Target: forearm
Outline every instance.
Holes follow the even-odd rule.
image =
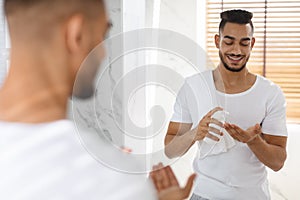
[[[249,147],[259,160],[268,167],[275,171],[279,171],[283,166],[286,159],[286,149],[280,146],[269,144],[259,135],[256,138],[251,141],[247,143]]]
[[[195,142],[194,140],[196,131],[197,130],[193,129],[179,136],[167,135],[165,139],[165,153],[169,158],[173,158],[178,157],[186,153]]]

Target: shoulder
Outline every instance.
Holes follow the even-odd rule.
[[[205,70],[207,71],[200,72],[191,76],[187,77],[185,80],[185,85],[186,85],[192,88],[197,87],[197,88],[201,88],[201,86],[205,86],[206,87],[212,80],[213,82],[212,75],[212,70]]]
[[[187,83],[188,82],[197,81],[205,79],[209,79],[212,75],[212,70],[205,70],[207,71],[200,72],[190,76],[186,78]]]
[[[142,198],[145,194],[149,200],[155,198],[155,191],[151,182],[146,180],[145,176],[143,174],[146,170],[135,154],[130,154],[122,152],[119,147],[111,143],[105,141],[97,134],[86,131],[76,135],[75,137],[76,143],[74,142],[72,146],[73,151],[72,156],[74,161],[79,165],[74,167],[73,176],[78,176],[75,174],[81,174],[77,179],[94,179],[96,186],[92,189],[96,194],[98,192],[107,199],[135,199]],[[111,193],[113,189],[118,189],[118,193]],[[98,186],[102,187],[100,190]]]
[[[7,164],[0,166],[0,176],[7,175],[9,178],[6,183],[5,188],[24,189],[24,183],[29,181],[32,185],[41,183],[40,180],[52,180],[49,182],[44,182],[45,186],[37,191],[33,191],[30,195],[39,196],[41,200],[45,194],[49,194],[48,198],[52,197],[49,191],[58,191],[54,194],[62,195],[62,199],[93,199],[97,196],[106,199],[140,199],[146,194],[148,199],[155,199],[155,191],[151,183],[147,182],[144,175],[135,173],[140,171],[138,160],[131,155],[123,153],[117,148],[111,144],[101,141],[99,136],[84,131],[79,134],[75,127],[75,123],[65,120],[49,123],[33,125],[29,124],[0,123],[0,128],[6,140],[0,142],[2,152],[18,151],[12,156],[5,156],[1,159]],[[81,188],[83,184],[88,185],[90,190],[84,190],[76,191],[76,198],[73,198],[75,193],[71,188]],[[19,172],[18,177],[14,176],[12,168]],[[52,179],[48,176],[58,175]],[[18,138],[26,138],[27,139],[15,140]],[[117,189],[118,193],[111,192]],[[24,159],[28,164],[24,164]]]
[[[85,156],[89,158],[95,160],[91,162],[90,173],[90,177],[95,176],[93,177],[106,184],[103,185],[102,192],[106,194],[102,196],[113,197],[116,199],[139,199],[145,196],[145,199],[155,199],[156,195],[155,190],[151,181],[146,179],[144,175],[147,171],[146,167],[140,161],[135,154],[128,154],[123,152],[117,147],[108,143],[99,140],[93,144],[89,143],[89,147],[85,147],[86,151]],[[118,189],[118,193],[113,194],[110,192],[114,189]]]
[[[273,96],[273,95],[275,96],[279,95],[283,95],[283,92],[279,85],[268,79],[260,75],[257,75],[258,88],[257,86],[256,88],[262,92],[266,93],[264,94],[269,94]]]

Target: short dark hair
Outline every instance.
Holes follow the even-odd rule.
[[[227,22],[241,24],[250,24],[250,25],[252,29],[252,34],[254,31],[254,27],[252,21],[253,13],[249,12],[245,10],[238,9],[236,10],[229,10],[225,11],[220,14],[221,20],[220,24],[219,25],[219,32],[223,31],[224,28]]]
[[[62,23],[71,16],[75,14],[81,14],[90,19],[90,21],[97,19],[98,16],[105,14],[105,9],[104,0],[4,0],[4,10],[7,17],[8,24],[11,32],[11,37],[16,34],[21,34],[25,37],[34,37],[35,40],[42,39],[43,42],[52,38],[53,34],[54,27]]]
[[[9,15],[13,14],[18,11],[30,9],[36,7],[42,7],[46,8],[50,12],[55,12],[55,9],[59,8],[58,7],[58,6],[63,7],[67,6],[68,9],[72,8],[75,10],[79,8],[82,10],[84,9],[88,9],[90,10],[92,6],[96,4],[100,5],[104,8],[104,0],[4,0],[4,10],[6,15]]]

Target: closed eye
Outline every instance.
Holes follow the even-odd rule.
[[[241,47],[242,46],[249,46],[250,44],[250,38],[244,38],[240,40]]]
[[[244,46],[249,46],[250,42],[242,42],[241,45]]]
[[[232,42],[223,42],[227,45],[232,45],[234,43]]]
[[[227,38],[223,40],[226,45],[232,45],[233,44],[233,40],[231,39],[227,39]]]

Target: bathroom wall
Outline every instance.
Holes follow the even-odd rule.
[[[156,6],[150,7],[152,6],[147,7],[147,11],[150,12],[152,8],[156,16],[152,16],[152,19],[156,20],[151,27],[169,31],[167,38],[159,38],[159,46],[163,46],[165,47],[164,51],[157,49],[156,54],[156,59],[151,62],[164,67],[169,70],[169,75],[165,73],[165,78],[161,78],[160,74],[164,74],[162,68],[157,69],[155,82],[165,84],[157,85],[151,95],[153,100],[152,105],[159,106],[164,110],[165,116],[161,129],[152,140],[153,152],[160,152],[164,147],[164,139],[170,118],[173,111],[173,107],[179,87],[182,85],[184,78],[203,70],[206,69],[206,63],[205,44],[203,36],[205,33],[203,26],[205,26],[205,18],[197,11],[201,8],[205,11],[202,1],[192,0],[183,1],[177,0],[162,0],[158,1],[153,1]],[[188,176],[192,171],[192,159],[194,156],[196,148],[194,146],[187,154],[179,159],[170,160],[164,159],[165,164],[171,164],[179,178],[179,181],[183,184]],[[176,48],[184,49],[186,45],[190,47],[185,51],[181,51]],[[168,45],[168,40],[174,43],[174,46]],[[160,116],[154,114],[153,119],[156,119]],[[168,83],[162,79],[173,80]],[[153,162],[155,162],[155,158],[153,158]]]
[[[8,45],[7,39],[8,31],[6,25],[4,13],[3,8],[3,0],[1,0],[0,5],[0,88],[2,84],[7,73],[7,64],[8,50],[7,50],[9,43]]]
[[[180,178],[180,182],[184,182],[186,177],[191,171],[191,161],[196,148],[191,149],[188,154],[178,160],[170,160],[165,157],[163,141],[172,112],[176,95],[185,77],[206,69],[209,62],[206,58],[204,37],[205,33],[205,4],[196,0],[181,1],[177,0],[128,0],[124,1],[116,0],[108,0],[107,5],[113,27],[105,44],[107,51],[107,58],[101,68],[99,77],[96,81],[96,98],[86,101],[81,101],[74,99],[70,111],[70,115],[75,121],[78,126],[83,126],[90,131],[110,140],[113,144],[119,147],[125,146],[132,150],[132,154],[138,157],[145,165],[145,170],[149,170],[153,164],[162,161],[166,164],[172,164]],[[183,165],[186,170],[176,170]],[[202,8],[203,12],[196,12]]]

